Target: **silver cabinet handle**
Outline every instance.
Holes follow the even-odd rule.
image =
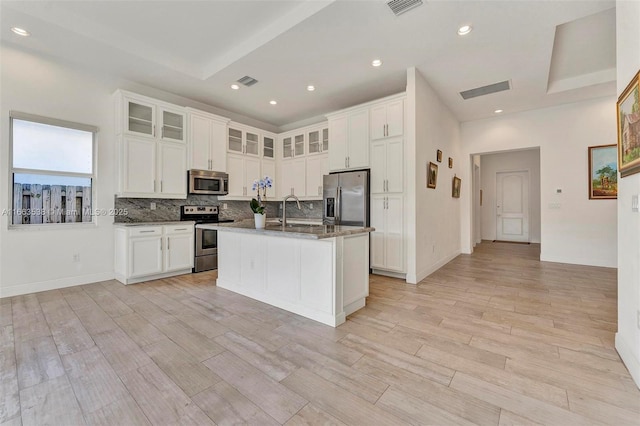
[[[177,228],[179,229],[175,229],[175,231],[185,231],[189,229],[187,228]]]
[[[142,233],[153,233],[156,231],[152,230],[143,230],[138,232]]]
[[[156,192],[156,180],[154,180],[154,182],[153,187],[154,187],[153,191]]]
[[[170,238],[167,238],[167,250],[170,250]]]
[[[161,179],[160,186],[160,192],[163,192],[163,182]]]
[[[345,157],[345,168],[349,167],[347,165],[347,157]]]
[[[164,125],[161,129],[161,138],[164,139]]]
[[[155,126],[156,128],[155,123],[152,127],[152,136],[156,137],[155,136]]]

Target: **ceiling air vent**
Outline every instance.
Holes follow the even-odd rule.
[[[236,81],[238,82],[248,87],[249,87],[257,83],[259,81],[249,76],[245,76],[240,79]]]
[[[460,94],[464,100],[476,97],[490,94],[511,89],[509,81],[503,81],[501,82],[492,84],[460,92]]]
[[[402,14],[423,4],[423,0],[392,0],[387,2],[387,4],[395,15],[398,16]]]

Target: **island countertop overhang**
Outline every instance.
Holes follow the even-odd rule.
[[[256,229],[253,220],[246,220],[238,222],[219,224],[198,224],[195,228],[205,229],[262,235],[277,236],[289,238],[314,239],[314,240],[353,235],[368,233],[375,231],[375,228],[370,227],[366,227],[335,225],[288,225],[284,228],[281,224],[275,223],[268,223],[264,229]]]

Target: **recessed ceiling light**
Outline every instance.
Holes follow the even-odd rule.
[[[462,36],[465,35],[469,34],[472,30],[474,28],[470,25],[464,25],[459,28],[457,33]]]
[[[497,109],[493,112],[496,114],[499,114],[503,112],[503,110],[501,109]]]
[[[234,90],[238,90],[240,88],[239,85],[235,84],[232,84],[230,87]]]
[[[269,103],[272,105],[276,105],[277,103],[277,101],[273,100],[272,99]]]
[[[313,91],[315,90],[315,86],[311,85],[308,85],[307,88],[308,91]]]
[[[11,29],[15,34],[26,37],[31,35],[27,30],[17,27],[12,27]]]
[[[380,59],[376,59],[372,61],[372,66],[375,67],[380,67],[382,65],[382,61]]]

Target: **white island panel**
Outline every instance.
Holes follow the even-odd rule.
[[[364,306],[368,290],[368,232],[358,234],[313,240],[274,236],[260,232],[252,233],[243,233],[217,226],[219,254],[218,286],[334,327],[344,322],[347,315]],[[345,299],[350,303],[345,306]]]

